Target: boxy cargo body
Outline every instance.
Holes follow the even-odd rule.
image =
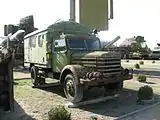
[[[32,64],[42,67],[46,68],[50,68],[49,63],[46,58],[47,56],[48,51],[47,50],[47,45],[48,41],[47,36],[48,38],[48,34],[47,30],[43,30],[45,31],[37,31],[30,34],[25,37],[24,42],[24,56],[25,54],[24,58],[25,66],[30,66]]]
[[[94,35],[84,26],[75,22],[64,21],[62,22],[56,23],[50,26],[46,30],[40,31],[36,31],[25,36],[24,41],[24,64],[30,68],[31,76],[32,81],[35,86],[38,86],[45,83],[45,78],[50,77],[59,80],[62,85],[63,85],[65,94],[69,101],[74,103],[82,101],[83,96],[83,89],[92,87],[103,86],[107,89],[123,89],[123,79],[131,79],[132,75],[129,74],[128,70],[124,70],[121,66],[121,61],[119,53],[102,51],[101,44],[99,38]]]

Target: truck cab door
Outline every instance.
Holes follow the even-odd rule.
[[[67,54],[66,50],[67,52],[66,44],[66,40],[64,39],[57,39],[53,41],[53,45],[52,54],[53,52],[52,62],[53,68],[52,66],[53,72],[61,72],[62,69],[66,66],[68,62],[67,58]]]

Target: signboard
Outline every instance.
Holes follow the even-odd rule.
[[[78,22],[90,28],[91,30],[95,28],[98,30],[108,30],[108,5],[109,7],[108,2],[108,0],[76,0],[76,22]]]

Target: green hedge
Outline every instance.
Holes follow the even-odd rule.
[[[153,89],[149,86],[146,85],[141,87],[140,88],[138,91],[138,100],[148,100],[153,98]]]
[[[68,112],[64,106],[60,105],[53,107],[48,113],[48,120],[71,120],[71,113]]]

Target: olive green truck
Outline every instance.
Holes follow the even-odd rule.
[[[105,90],[111,89],[115,89],[119,90],[123,88],[123,81],[126,80],[132,79],[132,73],[130,73],[128,69],[123,69],[121,66],[121,59],[119,54],[115,52],[105,51],[102,48],[100,39],[94,34],[85,26],[75,22],[67,21],[62,21],[49,26],[44,30],[38,30],[33,32],[29,34],[24,37],[24,63],[25,67],[28,67],[31,74],[31,79],[34,86],[39,86],[46,83],[45,78],[52,78],[58,80],[61,85],[63,86],[64,92],[68,100],[72,102],[72,103],[76,103],[82,101],[83,97],[84,89],[88,88],[104,86]]]

